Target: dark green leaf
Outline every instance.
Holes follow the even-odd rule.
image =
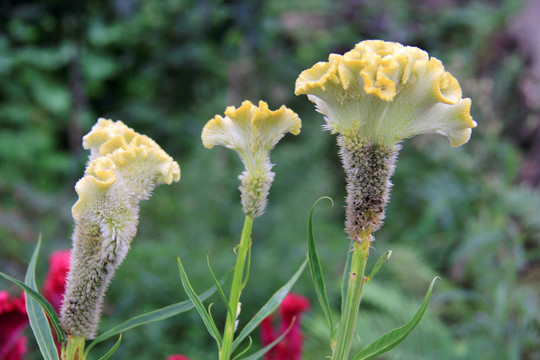
[[[331,338],[333,338],[334,327],[332,313],[330,307],[321,266],[319,258],[316,250],[315,241],[313,230],[313,212],[318,203],[323,199],[328,199],[333,203],[332,199],[328,197],[321,197],[314,204],[310,212],[307,229],[308,237],[308,249],[310,269],[316,292],[329,328],[331,333]]]
[[[35,279],[35,270],[38,256],[41,244],[41,236],[40,236],[37,244],[30,261],[25,278],[25,284],[29,290],[31,290],[41,298],[41,302],[33,300],[32,297],[26,296],[26,306],[29,322],[39,347],[40,351],[45,359],[57,360],[59,358],[56,347],[51,332],[48,320],[42,309],[46,307],[40,304],[48,305],[52,310],[52,314],[58,318],[52,306],[37,292],[37,287]]]
[[[207,264],[213,280],[217,288],[219,294],[227,308],[227,311],[232,314],[232,310],[230,307],[228,300],[217,279],[212,269],[209,258],[209,255],[207,255]]]
[[[341,312],[342,314],[345,310],[345,305],[346,295],[348,290],[349,280],[349,275],[351,263],[353,251],[352,252],[352,247],[350,244],[349,248],[350,248],[347,254],[346,264],[345,265],[342,278],[341,291]]]
[[[232,346],[233,352],[239,345],[253,330],[257,328],[262,321],[269,315],[276,310],[300,276],[305,268],[308,260],[306,259],[288,282],[272,295],[272,296],[267,302],[255,315],[245,326],[234,341]]]
[[[389,258],[391,257],[392,251],[388,250],[379,258],[368,277],[366,279],[367,282],[371,281],[373,278],[378,272],[384,263],[388,262]]]
[[[428,306],[432,293],[434,285],[438,277],[435,277],[432,281],[420,308],[413,318],[406,324],[387,333],[362,350],[358,353],[354,355],[353,360],[369,360],[381,355],[391,350],[405,340],[405,339],[420,322]]]
[[[158,321],[164,320],[190,310],[194,307],[191,300],[188,300],[170,305],[132,318],[114,327],[100,335],[88,345],[85,351],[85,356],[87,356],[90,349],[99,343],[119,334],[139,326]],[[203,301],[210,297],[216,290],[216,286],[212,286],[212,287],[200,295],[199,298]]]
[[[216,341],[219,347],[221,347],[222,339],[220,334],[216,326],[214,321],[205,308],[201,300],[197,295],[190,283],[186,272],[179,257],[177,257],[178,264],[183,287],[186,293],[190,299],[193,303],[196,309],[204,323],[207,329],[210,334]]]
[[[241,358],[251,347],[253,342],[251,337],[248,337],[249,341],[249,342],[248,346],[237,355],[232,359],[234,360],[242,359]]]
[[[105,354],[98,360],[106,360],[116,352],[120,345],[122,337],[122,335],[121,333],[117,341],[113,347]]]
[[[244,289],[248,281],[250,272],[251,258],[251,243],[250,246],[249,245],[248,250],[246,262],[246,268],[244,272],[245,277],[242,282],[241,289],[242,290]]]

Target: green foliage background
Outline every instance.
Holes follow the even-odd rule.
[[[241,165],[235,153],[221,148],[206,151],[200,141],[200,132],[207,120],[244,100],[266,100],[272,109],[284,104],[297,112],[304,122],[299,137],[287,136],[272,153],[276,177],[265,216],[255,221],[250,282],[243,297],[242,318],[245,322],[294,271],[306,255],[306,218],[314,200],[328,194],[336,201],[334,209],[322,203],[316,211],[316,236],[333,306],[339,308],[340,279],[348,245],[343,228],[344,179],[333,135],[321,131],[322,119],[306,98],[293,96],[296,75],[332,52],[343,53],[363,39],[380,38],[420,47],[442,60],[449,71],[461,81],[465,96],[473,98],[473,116],[479,124],[469,144],[453,150],[441,136],[422,136],[405,141],[399,160],[385,226],[378,233],[373,252],[375,259],[387,249],[394,251],[391,261],[367,287],[360,317],[360,340],[364,345],[412,316],[434,275],[442,275],[426,318],[404,344],[383,358],[390,359],[540,359],[540,215],[540,196],[536,188],[524,186],[520,178],[525,154],[531,146],[520,133],[526,120],[538,122],[538,111],[524,106],[518,86],[529,60],[510,43],[504,41],[508,22],[522,9],[521,1],[390,1],[320,0],[286,1],[215,0],[0,1],[0,259],[2,270],[21,278],[40,232],[44,238],[44,254],[70,246],[72,223],[70,208],[77,198],[72,186],[82,176],[87,155],[81,150],[81,138],[99,117],[118,119],[154,139],[181,164],[181,183],[158,188],[151,200],[142,204],[139,232],[129,255],[109,288],[101,329],[106,329],[134,315],[185,299],[176,267],[175,255],[181,255],[192,282],[200,292],[212,283],[205,264],[208,252],[216,274],[232,268],[243,219],[237,187]],[[126,333],[117,358],[164,359],[171,353],[183,353],[194,359],[216,359],[212,343],[195,311]],[[305,317],[306,359],[320,359],[328,353],[328,336],[307,272],[294,289],[312,300],[313,310]],[[213,312],[219,325],[224,322],[224,309],[216,296]],[[48,267],[44,255],[38,266],[41,281]],[[31,359],[39,358],[33,342]],[[17,291],[3,281],[0,288]]]

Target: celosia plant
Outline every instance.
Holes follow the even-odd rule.
[[[119,121],[99,119],[97,123],[83,139],[83,147],[91,151],[85,175],[75,186],[79,198],[71,210],[76,224],[72,240],[73,244],[71,265],[61,315],[62,326],[69,336],[68,351],[71,344],[81,352],[84,347],[84,340],[95,337],[104,296],[116,269],[124,259],[137,230],[139,207],[139,202],[148,198],[155,187],[161,184],[169,184],[180,179],[180,166],[150,138],[137,133]]]
[[[359,42],[354,49],[342,55],[330,54],[328,62],[320,62],[300,74],[296,82],[295,94],[305,94],[316,105],[316,109],[325,116],[325,128],[338,135],[339,150],[346,176],[347,201],[345,228],[352,242],[352,256],[344,311],[339,325],[336,343],[332,347],[333,352],[332,359],[348,359],[365,279],[364,275],[370,244],[374,240],[372,233],[381,228],[391,187],[390,178],[394,171],[401,140],[418,134],[429,133],[439,133],[449,138],[452,146],[462,145],[470,139],[471,131],[476,125],[470,114],[471,100],[462,98],[462,92],[457,80],[445,70],[441,62],[418,48],[405,46],[398,43],[375,40]],[[324,291],[320,287],[319,296]]]
[[[420,49],[391,42],[373,40],[361,42],[352,50],[343,55],[331,54],[328,62],[320,62],[300,74],[296,82],[295,94],[306,94],[316,106],[317,110],[325,116],[325,128],[338,135],[340,153],[347,178],[347,219],[346,229],[351,239],[357,241],[380,228],[384,215],[384,209],[389,196],[390,178],[394,171],[400,141],[414,135],[426,133],[438,133],[449,137],[452,146],[462,145],[470,139],[471,131],[476,125],[470,114],[471,100],[462,98],[462,92],[458,82],[450,73],[446,72],[441,62]]]
[[[269,153],[284,135],[288,132],[296,135],[300,132],[301,122],[297,114],[284,106],[275,111],[271,111],[265,102],[260,101],[258,108],[249,101],[244,101],[238,109],[231,106],[226,109],[224,117],[217,115],[204,126],[202,133],[202,142],[205,147],[210,148],[216,145],[221,145],[236,151],[239,155],[244,165],[245,169],[239,177],[241,183],[240,188],[242,205],[245,219],[240,242],[238,246],[237,257],[229,298],[220,290],[228,310],[222,339],[208,312],[203,309],[198,310],[218,345],[220,360],[229,360],[234,350],[235,331],[238,326],[238,317],[241,308],[240,297],[249,273],[244,274],[246,265],[250,262],[249,256],[251,247],[251,231],[254,218],[261,216],[264,212],[269,191],[274,178]],[[186,290],[189,294],[189,283],[180,261],[180,268]],[[194,302],[198,300],[191,298]]]
[[[1,319],[0,358],[16,359],[25,349],[20,333],[29,319],[44,358],[59,360],[44,310],[60,341],[68,340],[62,345],[61,360],[84,360],[95,344],[139,325],[173,316],[195,307],[218,346],[220,360],[241,359],[300,360],[302,351],[301,314],[310,307],[307,299],[294,295],[286,296],[303,271],[308,260],[295,273],[240,330],[241,295],[249,276],[252,225],[254,219],[263,215],[274,176],[269,153],[286,133],[299,134],[301,123],[297,114],[284,106],[272,112],[262,100],[257,106],[246,100],[239,108],[227,107],[224,116],[217,115],[205,125],[202,134],[203,145],[208,148],[219,145],[237,151],[245,167],[240,176],[240,197],[245,219],[239,245],[235,247],[236,259],[230,291],[227,296],[208,265],[216,285],[200,296],[194,291],[179,257],[178,262],[182,284],[189,300],[137,316],[97,336],[97,330],[106,291],[116,270],[125,258],[137,231],[140,201],[149,198],[153,189],[160,184],[169,184],[180,179],[180,166],[151,139],[134,131],[121,122],[101,119],[83,139],[83,147],[90,151],[85,176],[77,182],[75,189],[79,197],[72,210],[75,223],[72,252],[51,256],[51,266],[43,291],[45,298],[36,291],[35,270],[40,241],[34,252],[23,283],[4,273],[0,275],[17,284],[29,294],[25,309],[21,299],[12,300],[0,291],[0,315]],[[364,285],[376,274],[391,252],[384,254],[367,277],[365,270],[373,235],[382,225],[390,193],[391,181],[401,141],[417,134],[438,133],[448,137],[453,147],[467,143],[476,124],[470,114],[471,100],[463,97],[458,81],[445,70],[441,62],[420,49],[391,42],[371,40],[361,42],[344,55],[330,54],[328,62],[320,62],[300,74],[296,82],[296,95],[306,94],[325,118],[325,128],[338,135],[339,151],[346,175],[347,205],[344,226],[352,244],[344,277],[344,296],[341,317],[338,327],[334,324],[313,236],[312,209],[308,222],[308,257],[316,291],[330,329],[332,360],[349,360]],[[351,357],[355,360],[372,359],[390,350],[404,340],[419,322],[427,308],[433,289],[434,279],[419,310],[410,322],[389,332]],[[202,302],[216,290],[225,304],[226,318],[222,333],[218,330],[210,311]],[[245,357],[252,341],[243,350],[239,347],[260,324],[263,348]],[[274,329],[270,314],[279,307],[280,331]],[[119,346],[120,339],[102,359],[107,359]],[[69,267],[69,273],[63,301],[64,279]],[[169,359],[188,359],[182,355],[171,355]],[[56,314],[61,303],[61,321]],[[96,338],[85,348],[86,340]]]

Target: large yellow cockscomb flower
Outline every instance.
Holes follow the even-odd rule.
[[[269,110],[267,103],[260,101],[258,108],[249,101],[244,101],[240,107],[229,106],[225,111],[225,117],[217,115],[204,126],[202,133],[202,143],[207,148],[211,148],[217,144],[235,150],[239,155],[245,166],[245,170],[239,177],[241,181],[240,187],[243,212],[253,218],[262,215],[266,206],[267,196],[275,174],[271,171],[272,165],[269,158],[269,153],[284,135],[289,132],[295,135],[300,134],[301,122],[297,114],[284,106],[274,111]]]
[[[338,135],[341,157],[347,178],[347,200],[346,229],[351,239],[359,242],[363,238],[371,239],[370,234],[381,227],[391,185],[390,178],[394,171],[400,141],[411,136],[426,133],[438,133],[448,137],[452,146],[458,146],[468,142],[472,129],[477,125],[470,115],[471,102],[470,98],[463,98],[459,82],[445,70],[441,62],[416,47],[404,46],[398,43],[378,40],[361,41],[350,51],[342,55],[330,54],[328,62],[319,62],[301,73],[296,81],[295,91],[297,95],[305,94],[316,106],[317,111],[325,116],[325,128]]]
[[[342,55],[330,54],[328,62],[320,62],[300,74],[296,82],[295,93],[308,95],[309,99],[316,104],[318,111],[325,115],[328,130],[346,136],[360,136],[371,142],[387,145],[397,144],[401,140],[417,134],[426,133],[439,133],[448,137],[452,146],[458,146],[468,141],[472,130],[476,125],[470,114],[471,101],[467,98],[463,99],[461,89],[457,80],[445,70],[441,62],[416,47],[404,46],[398,43],[375,40],[359,42],[354,49]]]
[[[95,336],[101,312],[103,297],[116,269],[124,259],[137,230],[140,201],[149,198],[153,189],[160,184],[169,184],[180,179],[180,166],[149,137],[137,133],[120,121],[100,119],[83,139],[83,147],[91,152],[84,177],[77,182],[75,188],[79,198],[71,210],[76,224],[73,239],[72,260],[66,288],[65,298],[61,312],[62,324],[68,334],[89,339]]]

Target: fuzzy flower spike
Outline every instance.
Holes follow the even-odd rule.
[[[68,334],[89,339],[95,337],[105,293],[116,269],[124,259],[137,230],[140,201],[149,198],[153,189],[160,184],[169,184],[180,179],[180,166],[150,138],[135,132],[120,121],[100,119],[83,139],[83,147],[91,152],[84,177],[77,182],[75,188],[79,198],[73,207],[72,212],[75,222],[75,228],[72,240],[73,244],[71,268],[68,277],[65,296],[61,312],[62,325]]]
[[[347,200],[346,229],[351,239],[357,241],[381,227],[391,185],[390,178],[394,171],[400,141],[411,136],[426,133],[438,133],[448,137],[452,146],[458,146],[467,142],[476,123],[470,115],[471,99],[463,98],[459,83],[450,73],[446,72],[441,62],[416,47],[404,46],[398,43],[375,40],[359,42],[354,49],[342,55],[330,54],[328,62],[320,62],[300,74],[296,82],[295,95],[305,94],[316,105],[317,111],[325,115],[326,129],[338,134],[340,152],[347,179]]]
[[[301,122],[297,114],[284,106],[275,111],[269,110],[267,103],[260,101],[258,108],[249,101],[244,101],[238,109],[232,106],[226,108],[225,117],[217,115],[204,126],[202,134],[203,145],[207,148],[211,148],[216,145],[221,145],[234,150],[239,154],[245,166],[245,171],[238,177],[241,181],[240,187],[242,204],[244,213],[252,218],[260,217],[265,209],[269,190],[274,177],[269,157],[269,153],[284,135],[289,132],[295,135],[300,134]]]

